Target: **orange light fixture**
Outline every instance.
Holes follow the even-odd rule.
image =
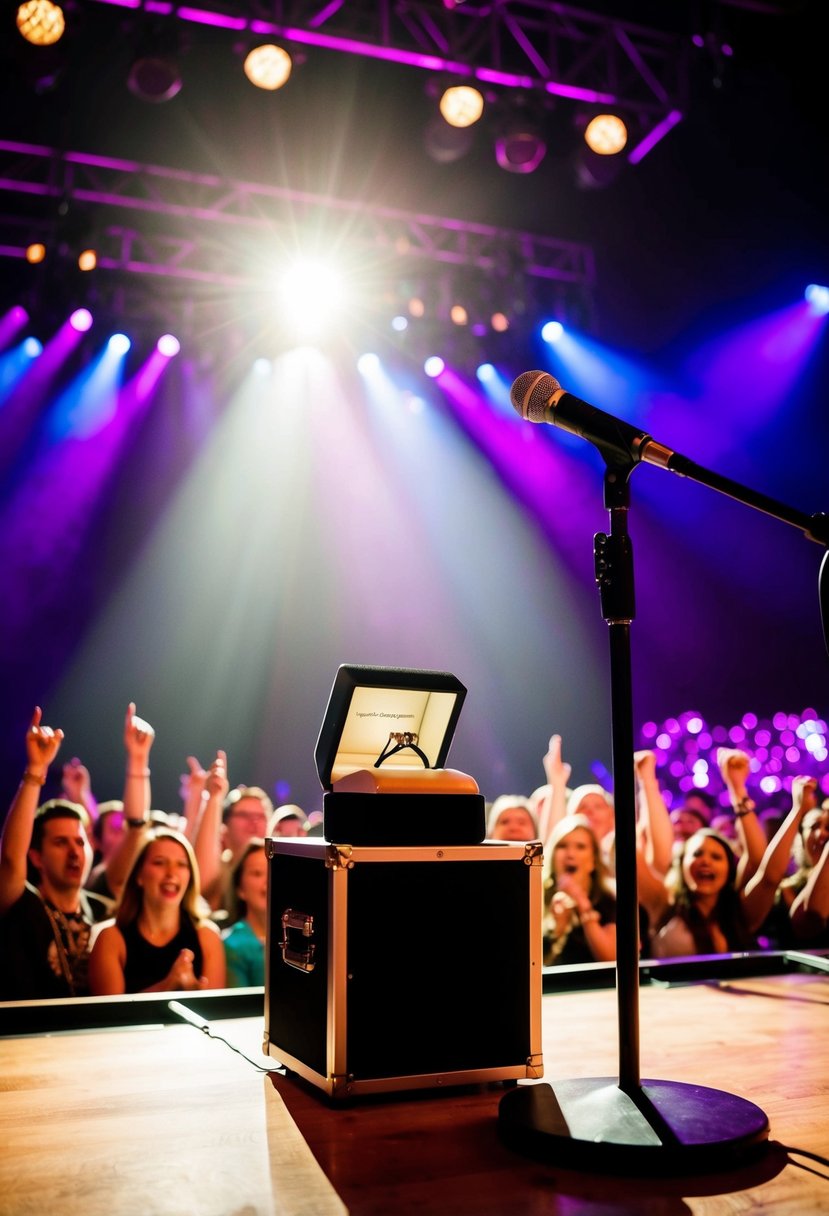
[[[16,18],[17,28],[24,39],[35,46],[49,46],[59,41],[65,30],[65,20],[62,8],[49,0],[29,0],[18,6]]]
[[[628,135],[626,126],[621,118],[613,114],[598,114],[588,124],[584,133],[584,139],[590,149],[598,155],[614,155],[623,150],[627,143]]]
[[[274,91],[282,87],[289,79],[293,66],[291,57],[285,49],[274,44],[263,44],[251,49],[244,61],[244,72],[249,81],[257,88]]]
[[[483,112],[484,100],[478,89],[467,85],[460,85],[447,88],[441,97],[439,107],[441,115],[450,126],[458,128],[467,128],[479,120]]]

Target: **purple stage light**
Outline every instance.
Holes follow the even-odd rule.
[[[16,305],[0,318],[0,349],[6,346],[29,320],[28,314],[22,306]]]
[[[158,340],[157,345],[157,349],[159,353],[168,358],[174,358],[180,351],[180,341],[173,335],[168,333],[161,336]]]
[[[93,323],[92,315],[88,309],[84,308],[79,308],[72,313],[69,319],[70,324],[73,329],[80,333],[87,332],[91,327]]]
[[[438,356],[429,356],[424,363],[424,373],[431,378],[437,378],[445,369],[445,364],[443,359]]]

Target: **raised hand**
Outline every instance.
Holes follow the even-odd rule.
[[[137,767],[146,766],[155,736],[154,728],[147,722],[136,715],[136,704],[131,701],[127,708],[124,730],[124,745],[131,762]]]
[[[571,765],[562,761],[561,752],[562,740],[560,734],[553,734],[550,738],[547,752],[543,758],[543,764],[546,776],[551,786],[561,788],[567,786],[572,772]]]
[[[796,776],[792,784],[792,801],[793,809],[804,813],[817,806],[817,781],[814,777]]]
[[[634,752],[634,766],[636,774],[639,780],[644,783],[650,780],[655,780],[656,776],[656,757],[654,752],[650,750],[641,750]]]
[[[223,799],[227,795],[229,788],[229,783],[227,775],[227,760],[225,751],[219,750],[206,775],[205,786],[209,796],[221,795]]]
[[[724,781],[729,790],[738,798],[744,796],[746,792],[746,784],[750,769],[750,763],[748,755],[743,751],[736,749],[719,748],[717,752],[717,763]]]
[[[27,767],[31,770],[41,770],[44,775],[58,752],[65,733],[59,728],[55,729],[42,724],[42,710],[38,705],[34,710],[30,725],[26,735]]]
[[[76,756],[75,757],[63,765],[62,774],[62,790],[71,801],[86,806],[91,792],[91,783],[89,771]]]
[[[208,773],[194,755],[186,758],[189,771],[180,777],[180,787],[182,799],[186,801],[191,796],[204,790]]]

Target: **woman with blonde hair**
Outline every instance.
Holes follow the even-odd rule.
[[[164,827],[148,832],[129,873],[113,921],[101,926],[90,956],[90,989],[93,995],[220,988],[225,987],[225,956],[217,926],[201,917],[198,868],[191,844],[180,833]]]
[[[616,900],[614,883],[608,876],[597,837],[585,815],[564,816],[555,826],[545,850],[544,966],[614,960],[616,956]]]

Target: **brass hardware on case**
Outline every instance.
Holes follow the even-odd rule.
[[[315,967],[315,957],[316,947],[314,942],[310,940],[314,934],[314,917],[288,907],[281,916],[282,938],[279,944],[283,962],[289,966],[306,973],[312,972]],[[293,942],[290,935],[292,931],[300,934],[301,939],[306,944],[299,946]]]

